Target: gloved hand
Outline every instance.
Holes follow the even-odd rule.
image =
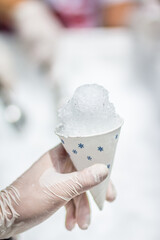
[[[87,196],[85,192],[105,179],[108,173],[106,165],[100,164],[96,164],[77,173],[68,155],[62,146],[63,145],[58,145],[58,146],[46,153],[36,162],[20,177],[11,185],[0,193],[0,239],[7,238],[24,231],[40,223],[49,217],[61,207],[65,205],[66,209],[66,229],[71,230],[74,226],[77,223],[81,229],[87,229],[90,222],[90,210]],[[114,200],[115,196],[115,191],[113,187],[110,183],[107,195],[107,199],[110,201]]]
[[[18,2],[12,10],[11,14],[12,24],[21,40],[24,46],[30,54],[32,58],[37,64],[42,66],[45,65],[50,66],[53,62],[57,47],[57,43],[61,34],[62,27],[60,23],[55,16],[51,15],[49,9],[40,1],[34,1],[36,0],[29,1],[27,1]]]

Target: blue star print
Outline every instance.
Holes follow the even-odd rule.
[[[108,164],[107,166],[108,170],[110,168],[110,164]]]
[[[81,143],[79,144],[78,145],[79,148],[84,148],[84,144]]]
[[[77,151],[74,149],[71,151],[75,154],[77,154]]]
[[[64,144],[64,140],[61,139],[62,144]]]
[[[98,151],[102,152],[103,151],[103,147],[99,146],[98,149]]]
[[[89,160],[92,160],[92,157],[91,156],[87,156],[88,161]]]
[[[118,134],[116,134],[115,139],[119,138],[118,137]]]

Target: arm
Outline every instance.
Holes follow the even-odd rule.
[[[61,35],[62,27],[56,17],[51,13],[49,8],[42,1],[34,0],[0,0],[0,21],[5,23],[13,28],[21,41],[24,47],[38,66],[50,67],[52,64],[56,53],[57,45],[59,39]]]
[[[0,3],[0,22],[6,23],[8,22],[9,24],[10,20],[10,17],[11,13],[16,5],[17,5],[24,0],[1,0]]]

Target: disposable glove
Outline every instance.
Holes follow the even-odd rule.
[[[102,164],[97,164],[78,172],[75,169],[68,155],[61,144],[46,153],[36,162],[20,177],[8,187],[0,192],[0,239],[8,238],[29,229],[42,222],[56,212],[60,207],[65,206],[66,208],[66,227],[69,231],[73,228],[76,222],[81,229],[87,229],[90,222],[90,209],[86,193],[85,192],[102,181],[107,177],[108,173],[107,167]],[[106,199],[110,201],[115,200],[115,191],[113,186],[110,182]]]

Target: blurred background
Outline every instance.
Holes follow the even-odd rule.
[[[48,240],[55,239],[86,239],[117,240],[160,240],[160,225],[160,179],[159,175],[160,169],[160,150],[159,146],[160,136],[160,1],[152,0],[73,0],[0,0],[0,189],[5,188],[46,151],[60,142],[54,131],[57,121],[57,109],[71,97],[76,87],[86,83],[96,83],[102,85],[110,91],[110,99],[115,105],[117,111],[125,120],[121,133],[121,137],[118,144],[112,176],[113,181],[116,186],[118,194],[117,200],[111,204],[106,202],[104,210],[100,212],[89,194],[92,212],[92,220],[91,225],[87,231],[79,230],[77,226],[71,233],[64,228],[65,210],[61,209],[52,217],[40,225],[20,235],[18,239],[27,240],[44,239]]]

